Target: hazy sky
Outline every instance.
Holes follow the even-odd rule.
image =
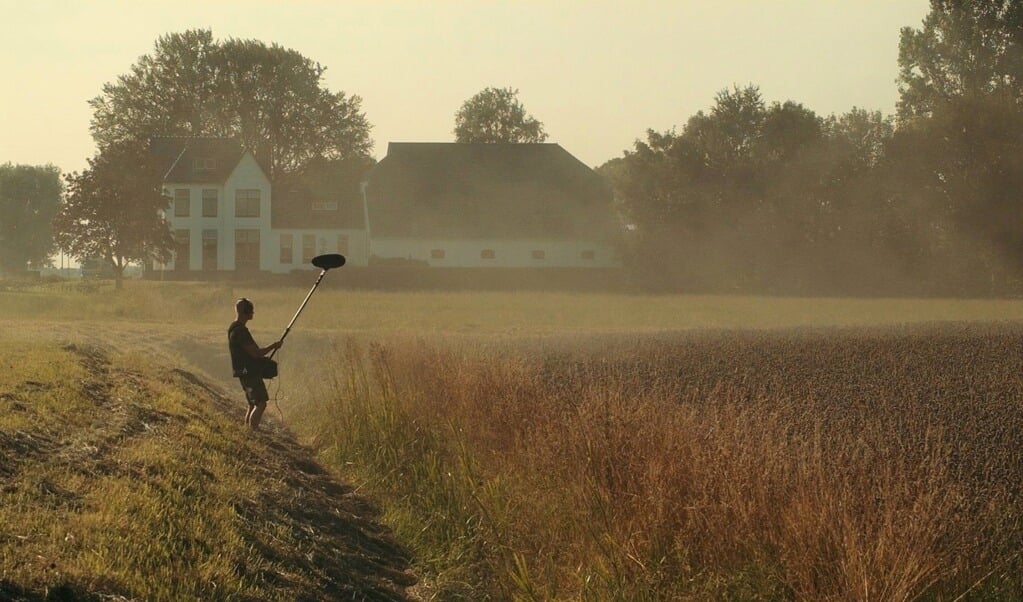
[[[733,85],[758,84],[766,101],[795,100],[822,115],[845,112],[855,106],[892,114],[897,98],[897,52],[900,27],[918,27],[929,9],[927,0],[754,0],[602,1],[562,0],[393,2],[361,0],[224,1],[0,0],[0,163],[54,164],[65,170],[80,170],[95,150],[89,132],[91,113],[86,102],[151,49],[158,35],[209,27],[216,38],[252,38],[289,47],[326,67],[326,87],[363,98],[362,108],[373,127],[374,155],[382,159],[389,141],[453,141],[454,113],[471,96],[487,86],[517,88],[525,109],[544,124],[549,138],[592,167],[620,155],[650,128],[660,131],[683,126],[691,114],[711,107],[716,92]]]

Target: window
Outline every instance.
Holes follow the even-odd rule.
[[[309,263],[315,255],[316,245],[316,237],[312,234],[305,234],[302,236],[303,256],[302,263]]]
[[[235,191],[235,217],[260,217],[260,190],[256,189],[240,189]]]
[[[218,213],[218,191],[215,189],[202,189],[202,217],[217,217]]]
[[[202,157],[202,158],[193,158],[193,169],[196,171],[211,171],[215,169],[217,164],[216,159]]]
[[[293,263],[293,234],[281,234],[280,241],[280,264],[289,264]]]
[[[480,255],[482,259],[494,259],[496,255],[494,249],[483,249]]]
[[[175,231],[174,236],[174,269],[181,271],[190,270],[190,231],[186,229],[180,229]]]
[[[217,230],[205,229],[202,233],[202,267],[203,271],[215,271],[217,268],[217,248],[218,234]]]
[[[531,255],[534,260],[545,260],[545,250],[532,250]]]
[[[343,255],[348,255],[349,240],[348,235],[339,234],[341,235],[337,235],[337,252]]]
[[[259,269],[259,254],[260,234],[259,230],[251,229],[240,229],[235,231],[235,260],[236,270],[241,271],[254,271]]]
[[[189,217],[190,213],[190,189],[175,189],[174,194],[174,217]]]
[[[312,209],[315,211],[337,211],[339,206],[337,201],[317,201],[312,203]]]
[[[445,249],[431,249],[430,255],[432,259],[445,259]]]
[[[595,252],[592,250],[583,250],[580,255],[581,259],[584,260],[591,261],[595,259]]]

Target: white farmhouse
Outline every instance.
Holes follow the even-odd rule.
[[[622,265],[613,243],[619,230],[611,205],[611,194],[601,177],[556,144],[390,143],[387,156],[362,177],[365,166],[326,161],[314,162],[303,171],[272,182],[255,157],[235,140],[210,138],[153,138],[150,149],[166,168],[163,186],[172,203],[166,214],[175,239],[174,259],[162,268],[178,278],[202,278],[241,273],[284,273],[311,268],[309,260],[316,255],[338,252],[346,256],[348,266],[413,265],[436,268],[613,268]]]
[[[312,165],[305,172],[272,185],[266,173],[251,152],[244,150],[236,140],[209,138],[153,138],[150,149],[167,167],[162,186],[172,202],[166,215],[175,239],[174,260],[164,267],[179,277],[204,277],[219,272],[238,273],[287,273],[297,269],[310,269],[309,261],[314,255],[342,252],[350,265],[365,266],[369,257],[361,196],[358,192],[357,177],[350,177],[347,185],[342,180],[345,174],[326,163]]]

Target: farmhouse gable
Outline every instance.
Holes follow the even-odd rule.
[[[246,153],[237,139],[198,137],[153,137],[150,142],[150,149],[164,170],[164,182],[180,184],[203,183],[223,183],[235,169]]]

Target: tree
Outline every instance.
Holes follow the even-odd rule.
[[[933,270],[933,278],[960,283],[962,291],[979,292],[979,287],[1002,287],[1009,279],[1023,276],[1023,226],[1019,219],[1023,186],[1023,141],[1018,133],[1023,130],[1023,110],[1016,104],[990,97],[985,99],[962,100],[941,107],[931,116],[897,130],[886,164],[892,176],[892,189],[897,203],[913,210],[913,222],[935,261],[927,267]]]
[[[121,288],[124,270],[130,262],[167,261],[170,257],[173,243],[168,224],[161,214],[169,205],[169,198],[163,194],[159,169],[142,143],[118,142],[109,145],[88,162],[90,166],[81,173],[73,173],[66,176],[67,194],[52,225],[59,245],[80,261],[90,258],[101,258],[111,263],[114,271],[117,288]]]
[[[322,88],[321,83],[325,68],[294,51],[275,45],[269,47],[261,42],[252,40],[228,40],[221,45],[220,83],[225,112],[238,123],[238,134],[243,143],[263,159],[273,174],[294,172],[315,159],[358,161],[367,158],[372,147],[369,137],[370,125],[360,110],[361,100],[357,95],[347,99],[343,92],[333,93]]]
[[[894,135],[894,118],[877,111],[869,111],[855,107],[847,113],[829,117],[824,124],[826,142],[821,153],[822,167],[819,177],[823,186],[822,197],[829,222],[827,235],[832,238],[839,254],[846,259],[846,265],[841,271],[846,274],[856,273],[865,278],[880,263],[870,256],[871,250],[889,246],[903,230],[896,224],[891,205],[887,202],[879,176]],[[896,259],[889,252],[888,266]]]
[[[1023,96],[1023,5],[1017,0],[931,0],[931,9],[919,30],[908,27],[901,30],[898,59],[900,100],[897,109],[901,120],[930,116],[942,104],[961,99],[974,99],[995,95],[1018,102]]]
[[[526,113],[524,106],[517,98],[518,90],[488,87],[467,100],[456,113],[454,134],[456,142],[465,143],[541,143],[547,139],[542,123]]]
[[[718,93],[707,124],[716,135],[715,139],[719,159],[724,163],[746,161],[752,158],[753,151],[760,136],[763,122],[765,118],[765,105],[758,86],[750,85],[742,88],[734,86],[732,90],[723,90]]]
[[[61,195],[60,170],[52,165],[41,166],[13,165],[9,163],[0,165],[0,274],[23,271],[28,265],[47,265],[55,247],[49,224],[57,210]]]
[[[857,162],[875,162],[885,143],[884,121],[874,123],[875,117],[857,114],[827,121],[796,101],[767,104],[754,84],[720,91],[710,112],[692,115],[681,132],[647,132],[646,141],[637,141],[634,150],[602,167],[630,224],[631,256],[653,284],[718,289],[803,290],[833,276],[846,207],[845,188],[862,176]],[[843,136],[864,138],[845,143]]]
[[[824,140],[824,121],[811,110],[796,102],[787,101],[783,103],[774,103],[765,113],[759,128],[760,133],[759,148],[764,160],[782,162],[796,159],[808,149],[818,146]]]
[[[895,130],[894,119],[890,116],[885,116],[879,111],[869,111],[855,107],[840,117],[832,117],[828,124],[828,134],[833,143],[841,146],[850,163],[858,170],[868,170],[878,165],[884,155],[885,149],[892,138]]]
[[[901,205],[915,208],[932,255],[936,257],[935,278],[961,281],[973,293],[984,278],[986,284],[998,286],[1009,277],[1023,275],[1023,229],[1018,219],[1023,181],[1023,143],[1018,133],[1023,125],[1023,4],[1015,0],[931,0],[931,9],[919,30],[905,28],[901,31],[899,61],[900,73],[899,127],[890,159],[894,196]]]
[[[94,113],[90,129],[101,151],[111,144],[146,139],[155,136],[196,136],[237,137],[260,158],[274,180],[279,174],[297,170],[312,158],[339,159],[367,156],[372,148],[368,121],[360,110],[361,98],[327,90],[322,83],[325,68],[295,51],[254,40],[214,41],[211,30],[193,30],[159,37],[152,54],[141,57],[130,72],[103,86],[103,93],[90,101]]]
[[[720,91],[710,113],[699,112],[688,120],[681,133],[672,130],[662,133],[648,130],[646,141],[636,141],[634,151],[626,153],[621,162],[601,170],[612,178],[612,186],[627,218],[634,228],[632,254],[647,283],[656,286],[731,287],[750,278],[749,254],[746,249],[755,246],[751,236],[760,232],[754,215],[761,209],[764,196],[762,132],[767,112],[758,87],[749,86]]]

